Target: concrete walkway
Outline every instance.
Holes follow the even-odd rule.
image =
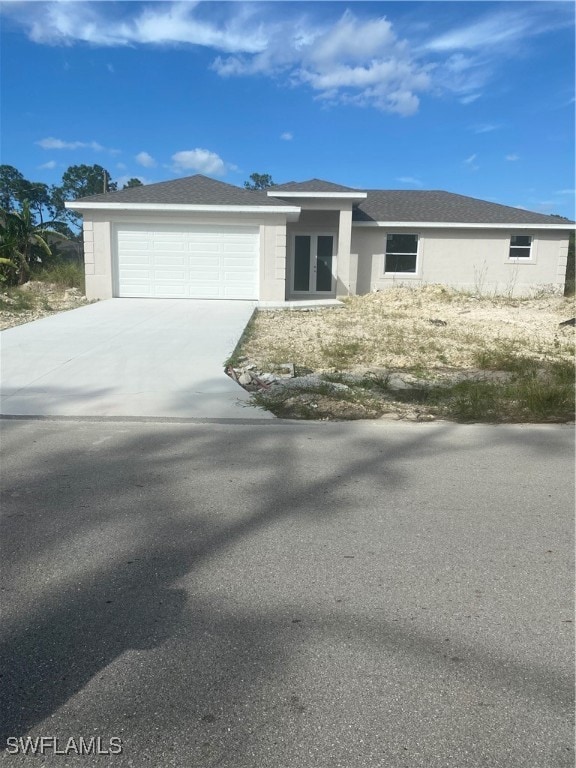
[[[3,331],[0,337],[2,365],[0,411],[3,415],[151,417],[273,419],[269,413],[247,405],[250,396],[223,373],[223,364],[234,348],[254,309],[255,302],[223,301],[111,299]]]

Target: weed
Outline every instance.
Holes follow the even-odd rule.
[[[356,363],[361,357],[363,349],[362,343],[358,340],[353,339],[348,341],[338,341],[327,344],[321,346],[321,351],[328,366],[337,369],[347,368]]]
[[[503,386],[494,382],[464,381],[442,391],[436,390],[435,395],[442,414],[446,417],[465,422],[494,422],[508,419],[502,419],[502,409],[498,407],[499,399],[498,395]]]
[[[68,262],[60,262],[34,271],[30,278],[40,282],[53,284],[63,288],[76,288],[84,292],[85,288],[85,279],[84,268],[76,263]]]
[[[253,337],[255,333],[255,317],[256,313],[253,313],[244,329],[244,330],[233,351],[224,364],[225,368],[230,367],[228,366],[236,367],[240,366],[243,360],[245,359],[243,355],[243,349]]]
[[[35,308],[35,298],[30,291],[15,287],[5,288],[3,295],[0,296],[0,310],[4,310],[15,313],[29,310]]]
[[[488,296],[481,298],[442,286],[425,286],[421,288],[399,288],[347,299],[338,313],[321,311],[306,313],[258,313],[247,342],[241,341],[242,352],[262,370],[270,370],[268,363],[294,362],[297,377],[314,371],[324,376],[324,384],[306,390],[268,391],[262,396],[277,415],[305,418],[365,418],[391,410],[402,416],[415,418],[427,414],[462,421],[506,422],[566,421],[573,417],[574,346],[571,328],[558,328],[558,321],[572,314],[572,304],[566,299],[545,294],[541,300],[528,297]],[[423,381],[413,380],[411,389],[396,390],[385,373],[366,373],[369,369],[390,371],[390,376],[403,372]],[[447,327],[430,326],[429,317],[445,318]],[[465,374],[479,368],[486,372],[480,381]],[[346,383],[347,389],[329,388],[330,383]],[[481,270],[476,288],[483,289]]]
[[[503,371],[525,374],[538,370],[540,364],[537,359],[525,356],[515,354],[513,345],[509,344],[505,344],[491,349],[483,349],[477,352],[475,356],[475,362],[482,370]]]

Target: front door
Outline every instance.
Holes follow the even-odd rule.
[[[333,247],[334,243],[334,236],[330,234],[296,234],[294,238],[292,286],[293,293],[333,294],[335,286],[334,263]]]

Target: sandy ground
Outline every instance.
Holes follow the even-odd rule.
[[[418,289],[398,288],[345,300],[343,308],[311,311],[279,311],[258,313],[248,341],[243,345],[242,353],[262,371],[276,363],[289,362],[315,371],[422,368],[430,369],[445,368],[467,369],[478,366],[478,355],[498,349],[509,354],[551,359],[572,359],[574,355],[574,327],[558,325],[575,314],[574,299],[547,295],[532,299],[480,298],[449,290],[441,286],[426,286]]]
[[[0,293],[0,298],[5,307],[0,309],[0,330],[16,326],[36,320],[49,315],[83,306],[89,303],[85,296],[77,288],[64,288],[55,285],[34,281],[25,284],[22,289],[30,293],[34,304],[33,308],[22,310],[11,309],[16,302],[5,293]]]

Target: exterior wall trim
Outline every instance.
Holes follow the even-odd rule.
[[[300,191],[280,191],[271,191],[267,192],[268,197],[279,198],[316,198],[337,199],[356,200],[367,199],[367,193],[363,192],[308,192],[300,190]]]
[[[91,202],[87,203],[77,202],[66,202],[65,207],[70,209],[77,210],[141,211],[170,212],[202,212],[225,213],[292,214],[299,215],[301,210],[299,206],[245,206],[223,205],[169,204],[145,203],[103,203]]]
[[[352,227],[382,227],[387,228],[398,227],[416,229],[414,228],[461,229],[504,229],[512,231],[519,229],[538,230],[553,230],[571,232],[575,227],[565,224],[531,223],[471,223],[449,222],[428,222],[406,221],[401,222],[393,221],[353,222]]]

